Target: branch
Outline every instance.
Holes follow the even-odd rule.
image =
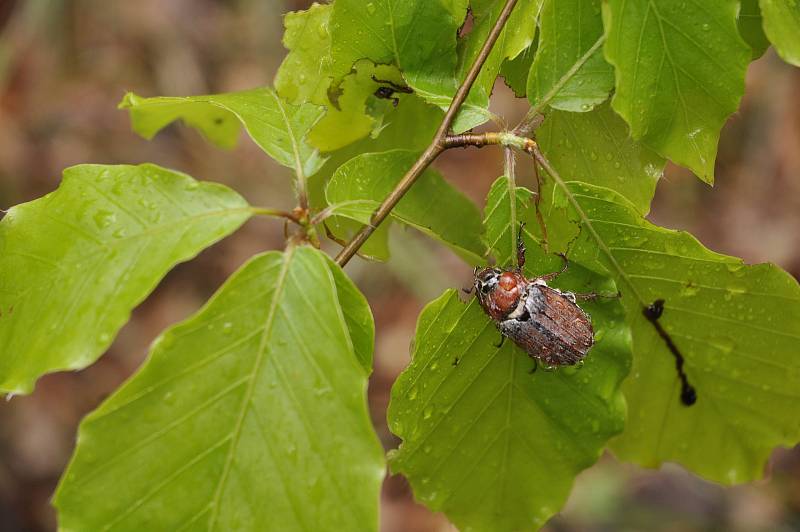
[[[344,266],[353,256],[407,192],[427,167],[447,148],[445,140],[452,124],[461,106],[465,100],[481,69],[488,57],[505,24],[518,0],[506,0],[504,7],[466,76],[453,98],[439,127],[430,144],[372,215],[369,224],[364,226],[340,252],[336,258],[337,265]]]

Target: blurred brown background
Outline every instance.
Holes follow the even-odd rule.
[[[35,198],[57,187],[63,167],[81,163],[136,163],[148,161],[232,186],[255,204],[292,208],[289,173],[266,158],[247,138],[231,153],[210,148],[194,131],[173,126],[149,143],[131,133],[126,115],[115,107],[127,89],[143,95],[186,95],[236,90],[269,84],[285,52],[281,45],[282,12],[308,7],[306,1],[215,0],[142,0],[135,2],[92,0],[0,0],[0,209]],[[133,316],[105,357],[83,372],[52,375],[40,380],[34,394],[0,403],[0,532],[55,530],[57,521],[48,500],[72,450],[78,421],[138,367],[150,343],[163,328],[190,315],[252,253],[282,246],[282,225],[271,220],[256,220],[193,261],[176,268]],[[800,277],[800,70],[784,65],[771,51],[751,66],[744,104],[723,131],[714,190],[684,170],[671,166],[659,187],[651,218],[661,225],[690,230],[711,249],[744,257],[749,262],[772,261]],[[656,472],[620,464],[608,456],[578,479],[568,506],[546,528],[551,531],[666,530],[800,531],[800,451],[776,450],[768,481],[727,489],[704,482],[673,465]],[[377,322],[376,366],[370,389],[370,407],[377,430],[387,448],[397,445],[386,426],[385,413],[391,384],[408,360],[408,348],[419,309],[445,288],[467,284],[470,269],[441,247],[411,232],[394,229],[394,257],[388,264],[370,264],[356,259],[347,269],[370,300]],[[488,149],[450,152],[437,164],[451,181],[480,203],[490,184],[502,171],[499,151]],[[392,476],[383,490],[382,524],[385,531],[451,530],[445,519],[414,503],[404,480]],[[498,82],[493,108],[513,123],[526,107]]]

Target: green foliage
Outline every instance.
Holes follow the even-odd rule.
[[[336,0],[331,20],[333,74],[336,79],[347,74],[358,60],[367,59],[376,64],[389,64],[397,67],[410,87],[425,100],[443,108],[447,107],[461,79],[457,77],[458,59],[456,51],[458,29],[466,16],[467,0],[409,0],[399,3],[388,0],[374,0],[365,4],[360,0]],[[484,122],[488,117],[485,107],[471,99],[462,112],[457,130],[464,130]]]
[[[570,257],[583,265],[612,277],[618,285],[633,334],[634,366],[624,389],[630,407],[626,430],[612,446],[621,458],[654,468],[665,461],[677,461],[706,478],[723,483],[737,483],[760,478],[771,449],[779,445],[793,445],[800,437],[796,408],[800,393],[800,359],[796,356],[800,329],[800,287],[795,279],[771,264],[747,266],[739,259],[713,253],[702,246],[690,235],[657,227],[643,219],[634,207],[613,191],[583,183],[567,183],[557,188],[554,206],[567,203],[567,216],[581,227],[578,239],[570,246]],[[656,299],[665,299],[665,311],[660,321],[682,352],[689,381],[697,389],[697,403],[688,408],[679,403],[679,386],[674,359],[641,310]]]
[[[597,341],[582,368],[551,372],[540,369],[531,375],[532,360],[509,340],[498,349],[499,333],[474,299],[466,304],[460,301],[456,291],[450,289],[423,310],[418,323],[411,363],[394,384],[388,416],[391,430],[404,440],[390,459],[392,470],[403,473],[410,481],[416,497],[432,509],[444,511],[459,528],[475,530],[520,530],[540,526],[563,505],[576,474],[596,461],[609,438],[622,430],[625,410],[619,387],[628,370],[630,357],[630,331],[623,323],[620,303],[610,301],[589,305]],[[498,235],[509,227],[509,197],[506,178],[497,180],[487,200],[487,234]],[[564,281],[573,287],[596,287],[597,277],[582,269]],[[491,238],[502,244],[493,250],[501,265],[510,262],[510,246],[505,246],[506,238]],[[518,188],[518,209],[522,212],[530,198],[529,192]],[[528,276],[544,273],[526,270]]]
[[[716,148],[720,130],[726,119],[736,110],[744,88],[744,77],[751,52],[739,36],[736,25],[738,2],[734,0],[723,0],[711,3],[695,0],[687,2],[625,2],[621,0],[611,0],[604,6],[607,40],[605,46],[605,57],[616,67],[616,89],[612,107],[630,124],[632,136],[665,157],[692,170],[704,181],[712,184]]]
[[[283,38],[283,44],[289,51],[276,74],[275,87],[282,98],[296,104],[310,102],[320,105],[328,104],[327,91],[332,79],[329,22],[333,5],[322,5],[314,3],[308,10],[288,13],[284,17],[285,32]]]
[[[541,27],[538,49],[527,82],[527,95],[533,106],[545,101],[553,108],[568,111],[585,112],[606,100],[614,84],[614,74],[611,66],[604,60],[601,48],[595,45],[603,35],[603,26],[600,14],[601,0],[546,0],[540,21]],[[564,76],[576,63],[581,65],[575,74],[564,81]]]
[[[0,224],[0,353],[0,391],[28,394],[41,374],[58,370],[83,368],[93,362],[108,348],[117,332],[128,320],[131,310],[142,301],[173,266],[194,256],[203,249],[232,232],[251,216],[251,209],[239,195],[222,185],[198,182],[183,174],[147,164],[138,166],[79,165],[68,169],[58,190],[40,199],[11,208]]]
[[[134,130],[145,138],[150,139],[159,131],[175,120],[182,119],[186,124],[196,128],[212,142],[221,147],[228,148],[235,145],[240,130],[234,126],[236,119],[244,126],[251,137],[268,155],[281,164],[295,170],[298,175],[310,176],[316,172],[324,162],[314,148],[308,144],[305,138],[311,128],[322,116],[322,108],[308,104],[297,106],[284,103],[272,89],[262,88],[242,92],[203,96],[142,98],[129,92],[120,104],[120,108],[129,109]]]
[[[267,155],[296,173],[297,208],[252,208],[232,190],[153,166],[81,166],[68,169],[57,192],[8,210],[0,226],[0,390],[23,394],[45,372],[84,367],[102,354],[135,307],[170,269],[236,229],[255,213],[291,218],[295,232],[284,251],[258,255],[237,271],[198,314],[162,333],[142,369],[82,422],[76,452],[55,496],[62,529],[294,529],[372,530],[378,527],[377,505],[384,464],[364,403],[374,340],[372,315],[363,296],[333,260],[312,247],[328,228],[334,240],[347,240],[373,221],[373,214],[434,138],[446,110],[505,6],[504,0],[338,0],[286,15],[284,43],[289,51],[270,88],[206,96],[141,98],[130,92],[122,101],[136,132],[147,138],[180,119],[223,149],[235,146],[242,126]],[[465,530],[527,530],[541,525],[563,505],[575,476],[610,446],[619,457],[651,468],[672,460],[711,480],[728,484],[760,478],[771,448],[800,441],[796,404],[800,395],[800,286],[774,265],[745,266],[740,260],[710,252],[688,234],[657,227],[644,219],[667,159],[687,167],[711,184],[720,128],[739,105],[747,64],[772,42],[785,61],[800,64],[800,11],[796,1],[638,2],[619,0],[519,0],[451,128],[458,133],[493,118],[488,102],[498,74],[533,106],[528,121],[549,164],[539,164],[540,196],[514,184],[514,174],[498,179],[488,194],[484,221],[474,204],[429,167],[358,252],[370,258],[388,258],[388,222],[411,226],[440,241],[471,264],[513,264],[520,221],[528,250],[525,274],[532,278],[560,267],[556,251],[569,254],[571,268],[552,284],[567,290],[622,295],[581,306],[591,314],[596,341],[583,366],[529,374],[534,362],[510,341],[498,349],[499,332],[472,298],[464,303],[452,289],[427,305],[419,318],[411,363],[392,388],[389,428],[403,441],[391,455],[391,468],[407,477],[417,498]],[[656,299],[666,300],[660,323],[681,351],[698,402],[684,407],[673,355],[642,311]],[[533,145],[505,128],[492,138],[516,147]]]
[[[765,33],[774,46],[779,55],[786,61],[796,66],[800,66],[800,2],[796,0],[760,0],[760,5],[763,18],[763,25]]]
[[[739,31],[742,37],[752,49],[752,56],[754,59],[760,57],[766,50],[769,46],[769,42],[764,32],[762,25],[762,18],[758,0],[742,0],[737,20]]]
[[[436,170],[428,169],[417,184],[409,191],[392,211],[393,219],[416,228],[442,241],[467,260],[476,263],[481,261],[485,251],[481,238],[481,224],[479,211],[464,195],[445,182]],[[416,152],[401,150],[363,154],[340,166],[329,182],[326,195],[329,204],[341,206],[335,212],[362,223],[368,223],[370,216],[380,203],[385,198],[418,156]]]
[[[235,273],[200,312],[163,333],[155,342],[149,358],[136,375],[82,422],[76,451],[55,497],[62,528],[70,530],[167,530],[190,529],[225,530],[377,530],[377,501],[384,468],[381,448],[371,428],[365,402],[368,359],[372,348],[372,317],[366,303],[343,273],[318,251],[305,246],[256,256]]]
[[[574,113],[559,111],[550,112],[539,130],[537,137],[544,152],[558,171],[572,179],[606,187],[619,192],[636,206],[637,211],[646,215],[665,163],[663,159],[647,147],[629,138],[627,124],[613,112],[607,103],[585,113]]]
[[[515,58],[531,45],[536,31],[536,21],[540,12],[542,0],[519,0],[497,42],[485,63],[467,99],[467,106],[475,106],[479,109],[488,109],[490,96],[497,76],[504,60]],[[473,27],[466,37],[459,42],[457,80],[463,79],[477,56],[481,47],[501,12],[504,2],[493,0],[473,0],[470,4],[472,12]],[[467,128],[470,119],[463,113],[455,127],[456,132]],[[476,112],[475,125],[479,125],[490,116],[487,112]]]
[[[513,59],[504,61],[501,66],[500,73],[508,87],[512,89],[516,97],[521,98],[525,97],[527,89],[527,80],[531,66],[536,54],[537,45],[535,42],[527,48]]]

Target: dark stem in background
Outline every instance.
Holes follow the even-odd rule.
[[[693,405],[696,401],[697,397],[695,389],[689,384],[688,379],[683,369],[684,362],[684,358],[671,338],[658,321],[664,310],[664,299],[657,299],[650,306],[643,308],[643,314],[647,320],[651,323],[674,357],[676,362],[676,368],[681,384],[681,400],[684,405],[689,406]]]
[[[504,7],[461,85],[458,89],[440,125],[429,146],[407,172],[387,197],[371,216],[369,224],[365,225],[337,255],[336,261],[341,267],[346,264],[387,216],[427,167],[446,149],[445,140],[452,124],[461,106],[465,100],[483,65],[488,57],[506,22],[518,0],[506,0]]]

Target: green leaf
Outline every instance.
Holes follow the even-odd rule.
[[[504,61],[501,66],[500,73],[508,87],[511,88],[517,98],[524,98],[527,93],[527,81],[530,70],[538,48],[536,41],[531,46],[527,48],[513,59]]]
[[[564,368],[553,373],[541,369],[530,375],[533,362],[509,340],[500,348],[495,347],[501,335],[473,299],[465,305],[454,290],[449,290],[423,310],[418,323],[411,364],[394,384],[388,415],[391,430],[404,440],[390,458],[391,469],[408,477],[416,497],[432,509],[445,512],[455,525],[464,530],[530,530],[538,528],[564,504],[575,475],[598,459],[609,437],[622,431],[626,408],[619,387],[628,370],[630,355],[630,332],[623,323],[620,303],[611,301],[586,306],[592,317],[598,341],[590,353],[583,368]],[[487,202],[487,234],[509,233],[509,220],[506,216],[509,194],[503,177],[493,187]],[[600,279],[577,267],[566,282],[574,287],[599,284]],[[501,264],[508,263],[510,246],[494,250]],[[517,197],[530,197],[530,192],[519,188]],[[516,209],[523,213],[524,201]]]
[[[757,0],[741,0],[741,5],[737,20],[739,32],[742,37],[752,49],[752,58],[755,59],[763,55],[763,54],[769,46],[769,41],[764,33],[762,25],[762,20],[761,11]]]
[[[690,169],[707,183],[712,183],[719,132],[729,115],[736,111],[744,89],[744,77],[752,52],[738,34],[736,23],[738,4],[736,0],[672,2],[635,2],[620,0],[610,0],[604,7],[606,33],[605,56],[616,67],[616,90],[612,106],[631,126],[632,135],[663,156]]]
[[[375,137],[369,136],[331,154],[325,165],[309,182],[310,204],[319,211],[328,206],[327,201],[324,196],[324,187],[337,168],[354,157],[363,153],[385,151],[398,148],[422,151],[427,147],[443,117],[443,113],[436,107],[413,95],[408,95],[396,108],[392,106],[383,118],[384,123]],[[389,256],[389,244],[388,239],[391,220],[383,222],[358,251],[359,256],[373,260],[387,260]],[[348,241],[364,225],[353,220],[334,215],[326,220],[326,225],[339,240]]]
[[[763,27],[766,34],[780,56],[787,62],[796,66],[800,66],[800,2],[796,0],[759,0],[763,19]]]
[[[464,110],[459,114],[452,128],[457,132],[475,127],[490,118],[488,111],[490,98],[496,78],[505,59],[515,58],[531,45],[536,32],[536,25],[543,0],[521,0],[516,5],[484,64],[468,96]],[[459,58],[456,78],[459,82],[464,79],[497,20],[505,4],[505,0],[472,0],[470,4],[473,25],[469,33],[459,42],[458,49]]]
[[[390,81],[401,87],[403,83],[394,67],[383,65],[373,65],[367,61],[360,61],[353,67],[353,71],[345,77],[336,86],[337,95],[335,104],[329,103],[325,116],[316,124],[309,135],[309,141],[321,150],[327,152],[337,150],[369,135],[383,119],[384,116],[393,105],[388,99],[379,99],[373,95],[380,86],[392,86],[374,80]],[[392,97],[405,104],[407,97],[401,93],[395,93]]]
[[[611,66],[604,60],[601,47],[597,42],[603,37],[603,24],[600,12],[601,0],[546,0],[541,17],[541,31],[537,53],[527,81],[527,95],[532,105],[541,105],[546,102],[551,108],[584,113],[606,100],[614,85],[614,74]],[[576,70],[574,65],[581,65]]]
[[[329,256],[321,253],[328,263],[329,268],[333,276],[337,291],[337,298],[353,344],[354,354],[367,374],[372,372],[372,356],[374,348],[374,320],[369,306],[366,299],[351,280]]]
[[[148,359],[138,373],[81,423],[76,451],[55,495],[61,529],[70,530],[120,529],[125,530],[377,530],[377,506],[384,469],[382,451],[371,426],[366,406],[367,375],[353,346],[364,346],[372,327],[354,329],[343,305],[363,305],[363,297],[341,287],[342,276],[320,252],[306,246],[257,256],[237,271],[199,313],[165,332],[155,343]],[[364,308],[350,311],[350,317],[365,316],[369,311]]]
[[[402,105],[390,108],[383,118],[383,125],[371,135],[330,154],[321,170],[309,179],[309,200],[312,207],[319,210],[328,206],[324,196],[324,187],[337,168],[352,158],[363,153],[387,151],[394,149],[424,150],[430,143],[443,117],[443,113],[436,107],[426,103],[420,98],[414,95],[403,98]]]
[[[482,262],[485,249],[480,238],[482,229],[479,212],[472,202],[450,185],[434,169],[428,169],[391,212],[393,219],[416,228],[446,244],[466,260],[472,263]],[[326,194],[329,205],[360,200],[336,211],[340,214],[364,224],[368,223],[372,213],[387,196],[418,157],[416,151],[394,150],[389,152],[363,154],[353,158],[338,168],[327,187]]]
[[[212,95],[185,97],[165,97],[143,98],[131,93],[127,93],[118,107],[129,110],[134,130],[148,140],[173,121],[181,119],[189,125],[196,128],[215,144],[223,148],[235,146],[238,135],[238,127],[234,127],[237,119],[243,125],[253,140],[271,157],[281,164],[293,169],[300,179],[314,174],[324,162],[316,150],[305,140],[309,131],[323,114],[323,109],[315,105],[307,104],[295,106],[282,101],[274,91],[266,87],[241,92]]]
[[[186,175],[147,164],[138,166],[81,165],[67,169],[58,190],[32,202],[12,207],[0,223],[0,390],[15,393],[30,393],[36,379],[46,372],[87,367],[108,348],[117,332],[126,322],[132,309],[146,297],[169,270],[235,230],[253,213],[240,195],[221,185],[198,182]]]
[[[634,366],[624,388],[630,410],[626,430],[612,446],[620,457],[651,468],[667,461],[679,462],[702,477],[727,484],[760,479],[771,450],[777,445],[792,446],[800,440],[797,406],[800,395],[800,359],[797,355],[800,336],[800,288],[797,281],[772,264],[747,266],[739,259],[710,252],[689,234],[656,227],[643,219],[632,205],[613,191],[581,183],[567,183],[557,189],[570,205],[570,217],[580,225],[580,237],[571,245],[570,256],[575,262],[612,275],[620,289],[634,341]],[[688,408],[679,401],[680,388],[673,355],[641,311],[657,299],[665,299],[665,310],[659,321],[685,358],[685,372],[698,397],[696,403]]]
[[[389,240],[389,231],[392,221],[390,217],[389,219],[380,224],[360,248],[357,253],[362,258],[373,261],[386,261],[390,257]],[[353,238],[361,229],[365,225],[352,219],[342,216],[333,215],[325,221],[327,228],[332,234],[336,242],[343,246]]]
[[[574,113],[559,111],[548,113],[546,119],[537,132],[537,139],[551,163],[562,174],[570,179],[607,187],[620,193],[635,205],[638,212],[646,214],[666,162],[652,150],[630,138],[627,125],[606,103],[587,113]]]
[[[457,33],[465,18],[467,5],[467,0],[409,0],[399,3],[389,0],[372,0],[365,5],[361,0],[338,0],[334,5],[330,25],[332,42],[333,74],[336,79],[344,77],[358,60],[367,59],[376,64],[393,65],[400,70],[404,79],[419,97],[444,109],[448,106],[459,84],[456,47]],[[473,105],[471,101],[464,107],[457,132],[486,121],[488,115],[485,107]]]
[[[289,52],[282,63],[275,78],[276,89],[281,97],[294,104],[309,102],[326,107],[325,115],[315,126],[309,135],[309,143],[323,151],[335,151],[369,134],[376,125],[376,121],[367,110],[367,103],[379,85],[372,78],[384,79],[397,77],[396,68],[382,65],[373,65],[367,61],[360,61],[353,65],[351,72],[334,83],[332,67],[330,24],[333,5],[313,4],[308,10],[289,13],[284,18],[285,31],[283,42]],[[383,111],[388,106],[384,102]]]
[[[283,37],[283,44],[289,51],[280,66],[275,78],[275,88],[282,98],[294,104],[310,102],[320,105],[328,104],[327,90],[332,80],[331,40],[329,26],[333,6],[329,4],[323,5],[314,3],[308,10],[287,13],[284,17],[285,31]]]

